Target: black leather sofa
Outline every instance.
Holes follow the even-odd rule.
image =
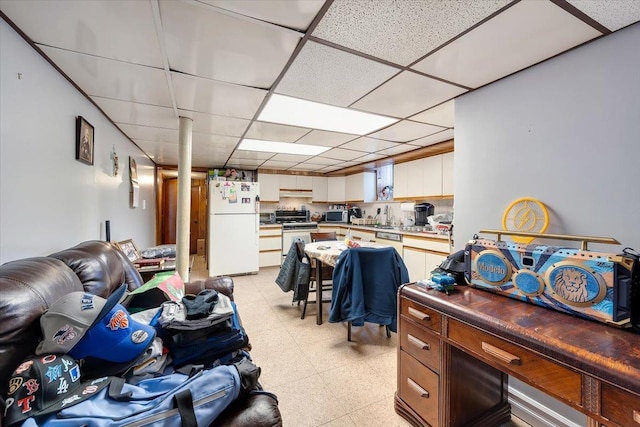
[[[67,293],[83,290],[105,298],[123,283],[127,283],[129,291],[135,289],[143,284],[141,277],[133,265],[120,250],[110,243],[102,241],[87,241],[76,246],[44,257],[35,257],[8,262],[0,266],[0,396],[6,396],[9,377],[22,360],[33,354],[41,335],[39,318],[59,297]],[[214,426],[249,426],[253,427],[282,426],[281,416],[276,399],[265,393],[240,397],[215,420]],[[233,299],[233,280],[228,276],[185,284],[187,293],[196,293],[205,288],[215,289]],[[4,424],[1,416],[4,411],[0,411],[0,427]]]

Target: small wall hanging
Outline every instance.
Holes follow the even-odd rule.
[[[94,127],[82,117],[78,116],[76,120],[76,160],[92,166],[94,162]]]

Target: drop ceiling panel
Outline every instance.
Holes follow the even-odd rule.
[[[141,149],[154,161],[160,164],[178,164],[178,144],[163,142],[140,140],[134,140],[135,144]]]
[[[400,71],[399,69],[311,41],[306,43],[275,90],[277,93],[338,106],[346,107]]]
[[[262,0],[258,1],[254,0],[201,0],[202,2],[240,14],[287,27],[299,30],[306,30],[326,0]]]
[[[377,151],[395,146],[396,144],[392,142],[366,137],[362,137],[342,145],[341,144],[340,148],[350,149],[355,150],[372,153]]]
[[[59,67],[86,93],[91,96],[96,96],[169,107],[171,103],[166,75],[162,69],[122,62],[40,45],[44,53]]]
[[[279,161],[294,162],[298,163],[303,162],[309,160],[312,156],[303,155],[289,154],[288,154],[279,153],[274,155],[270,160]]]
[[[98,97],[90,97],[114,122],[119,123],[134,124],[138,125],[171,129],[179,129],[179,120],[175,115],[172,108],[155,106]]]
[[[410,71],[404,71],[354,104],[353,108],[392,116],[404,118],[466,92],[466,89],[439,81]]]
[[[336,161],[335,159],[323,158],[324,157],[315,156],[307,161],[306,163],[317,165],[321,165],[321,167],[323,167],[327,165],[333,165],[337,162]]]
[[[263,88],[269,88],[278,76],[301,38],[301,34],[272,25],[252,22],[217,12],[216,8],[203,4],[182,2],[171,0],[164,0],[159,3],[170,69],[190,74],[233,83]]]
[[[267,93],[265,90],[246,87],[208,79],[200,78],[172,72],[171,79],[173,84],[178,108],[211,114],[247,119],[251,119],[254,115]]]
[[[271,169],[287,169],[297,164],[297,162],[287,162],[283,161],[267,160],[261,166],[262,168]]]
[[[454,107],[454,100],[451,100],[410,117],[411,120],[417,121],[430,124],[447,127],[454,127],[455,118]]]
[[[521,1],[489,21],[484,23],[413,66],[412,68],[440,78],[470,87],[478,87],[504,76],[513,73],[601,35],[598,31],[551,2],[533,1]]]
[[[255,121],[257,122],[253,122],[244,138],[283,142],[294,142],[309,132],[311,129],[305,128],[275,124]]]
[[[342,144],[345,142],[358,138],[358,135],[339,133],[320,130],[313,130],[305,135],[296,142],[298,143],[322,146],[329,146],[334,147]]]
[[[454,129],[448,129],[433,135],[427,136],[427,137],[412,141],[411,144],[412,145],[423,147],[426,146],[436,144],[436,143],[446,141],[454,138]]]
[[[241,136],[249,124],[250,120],[243,119],[224,116],[201,113],[184,110],[179,110],[179,116],[187,116],[193,119],[193,131],[231,136]]]
[[[431,0],[411,1],[378,0],[374,1],[334,1],[323,19],[313,32],[313,36],[377,57],[402,65],[408,65],[498,10],[507,4],[510,0],[473,0],[451,1]]]
[[[369,135],[371,137],[397,142],[405,142],[436,133],[443,130],[442,127],[425,124],[407,120],[403,120],[393,125],[382,130]]]
[[[566,0],[571,4],[610,30],[615,31],[640,20],[640,2],[636,0],[618,0],[614,1],[608,0]]]
[[[370,153],[372,154],[367,154],[361,157],[357,158],[357,162],[368,162],[378,160],[384,158],[385,156],[380,154],[374,153]]]
[[[263,164],[263,160],[240,159],[230,159],[225,166],[229,167],[249,169],[255,169]]]
[[[120,123],[115,124],[130,138],[136,140],[154,141],[178,144],[179,140],[179,131],[176,129],[171,129],[152,127],[135,125]]]
[[[198,132],[192,132],[192,143],[194,147],[197,145],[210,149],[233,150],[239,141],[239,137],[224,136]],[[231,153],[229,151],[229,156]]]
[[[69,50],[122,61],[158,67],[163,65],[150,2],[144,1],[71,1],[32,0],[28,1],[2,1],[1,7],[3,12],[35,42]]]
[[[367,153],[360,151],[356,151],[339,148],[333,148],[321,154],[320,157],[323,157],[338,160],[349,161],[357,158],[362,156]]]
[[[275,153],[259,152],[244,150],[236,150],[231,157],[231,159],[236,160],[244,159],[249,160],[261,160],[263,161],[272,157]]]
[[[411,151],[415,150],[421,147],[418,146],[409,144],[398,144],[394,147],[382,150],[381,150],[377,153],[387,156],[391,156]]]

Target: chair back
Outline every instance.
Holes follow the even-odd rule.
[[[324,241],[337,240],[336,232],[332,232],[311,232],[310,235],[311,241],[314,242]]]

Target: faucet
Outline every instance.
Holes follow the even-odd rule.
[[[387,205],[385,205],[386,220],[386,224],[387,226],[392,225],[394,219],[393,212],[392,208]]]

